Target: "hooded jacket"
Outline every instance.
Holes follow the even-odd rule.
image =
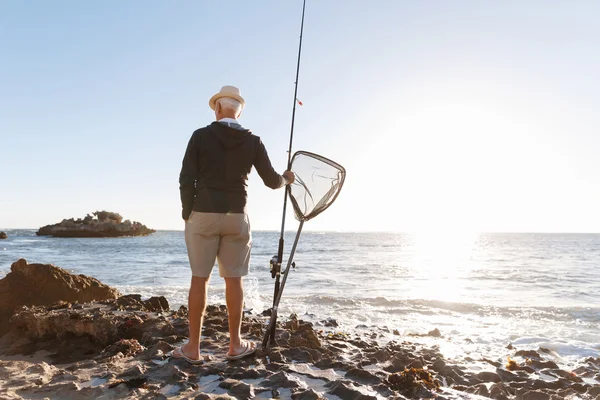
[[[247,198],[247,181],[253,165],[256,169],[265,185],[273,189],[283,186],[285,182],[280,174],[274,170],[265,147],[260,138],[246,129],[238,129],[218,122],[214,122],[206,127],[198,129],[192,134],[185,153],[179,178],[182,207],[182,218],[187,220],[192,211],[218,213],[245,213]]]

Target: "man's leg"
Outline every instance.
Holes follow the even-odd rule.
[[[228,312],[229,332],[230,336],[229,355],[236,355],[241,353],[247,348],[242,345],[241,336],[241,325],[242,319],[244,298],[242,281],[242,277],[236,277],[234,278],[224,278],[226,283],[226,300]]]
[[[193,276],[189,293],[188,302],[189,335],[189,339],[188,343],[184,345],[182,349],[185,355],[194,359],[199,359],[200,347],[200,335],[203,323],[203,318],[206,307],[207,300],[208,278],[202,278]]]

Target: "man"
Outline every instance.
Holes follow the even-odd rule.
[[[248,177],[253,165],[267,187],[276,189],[294,182],[294,174],[289,170],[280,175],[273,169],[265,147],[260,139],[237,122],[245,104],[238,88],[224,85],[221,90],[210,99],[209,106],[215,111],[216,121],[206,127],[196,130],[190,140],[183,161],[179,179],[182,208],[182,216],[185,221],[185,240],[192,273],[192,278],[188,301],[189,323],[189,342],[173,351],[173,357],[185,359],[192,363],[201,363],[200,350],[200,336],[206,304],[209,277],[216,259],[218,263],[220,276],[225,279],[230,341],[226,359],[232,360],[252,355],[256,349],[256,344],[241,340],[241,328],[243,301],[242,277],[247,275],[252,241],[249,221],[246,211],[247,194],[246,190]]]

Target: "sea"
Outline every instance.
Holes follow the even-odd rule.
[[[453,232],[422,234],[381,233],[302,232],[294,259],[296,267],[289,273],[278,313],[283,320],[293,313],[325,330],[361,336],[384,343],[392,340],[417,342],[438,347],[447,360],[467,365],[474,371],[493,368],[484,359],[503,362],[518,349],[537,350],[544,347],[562,368],[574,369],[587,358],[600,356],[600,234],[466,233]],[[138,293],[145,297],[164,295],[174,309],[186,303],[191,275],[182,231],[159,231],[147,237],[65,239],[35,236],[35,230],[7,230],[8,240],[0,240],[0,278],[9,272],[11,264],[23,257],[30,263],[50,263],[74,273],[92,276],[126,294]],[[269,271],[269,261],[277,251],[279,232],[254,231],[250,274],[244,279],[246,310],[252,314],[258,314],[272,306],[274,282]],[[224,304],[224,283],[215,267],[210,283],[209,304]],[[296,232],[286,232],[284,262],[288,256]],[[338,327],[326,327],[324,321],[329,320],[336,320]],[[427,336],[437,328],[442,337]]]

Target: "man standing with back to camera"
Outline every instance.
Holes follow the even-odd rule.
[[[248,177],[253,165],[267,187],[277,189],[294,182],[294,174],[289,170],[280,175],[273,169],[265,147],[260,138],[241,126],[237,120],[246,104],[237,87],[223,86],[221,90],[210,99],[209,106],[215,111],[216,121],[194,132],[187,146],[179,179],[182,208],[182,216],[185,221],[185,240],[192,273],[188,302],[189,318],[189,342],[173,350],[173,357],[184,359],[192,363],[201,363],[200,350],[200,336],[207,299],[208,281],[216,259],[218,263],[220,276],[225,279],[230,341],[226,359],[233,360],[252,355],[256,349],[256,344],[241,339],[241,327],[243,303],[242,276],[247,276],[252,242],[249,219],[246,210]]]

